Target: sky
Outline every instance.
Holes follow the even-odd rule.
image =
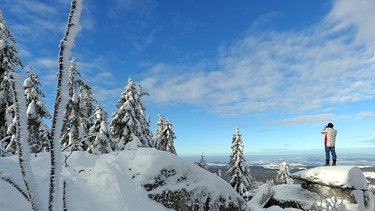
[[[143,98],[146,115],[150,115],[151,131],[155,130],[159,113],[171,120],[176,137],[175,144],[177,155],[230,155],[233,134],[238,126],[242,135],[245,154],[296,154],[319,153],[324,157],[323,136],[320,132],[323,126],[332,121],[338,131],[336,150],[339,157],[341,153],[372,153],[375,148],[375,99],[375,26],[375,2],[371,0],[359,0],[355,2],[348,0],[318,0],[310,1],[288,0],[238,0],[234,1],[214,0],[201,1],[197,0],[174,1],[170,0],[111,0],[105,1],[83,0],[81,27],[72,52],[82,77],[93,89],[94,98],[101,103],[110,116],[113,112],[129,77],[151,95]],[[31,66],[42,84],[41,88],[46,95],[44,101],[52,114],[57,78],[59,43],[63,36],[71,3],[66,0],[42,1],[0,0],[0,7],[5,21],[17,43],[18,55],[25,67],[21,74]]]

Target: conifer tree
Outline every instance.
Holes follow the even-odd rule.
[[[291,168],[290,164],[286,163],[287,162],[282,162],[279,167],[279,170],[276,177],[276,182],[277,180],[278,184],[291,184],[293,183],[293,179],[289,177],[290,173],[290,168]]]
[[[14,132],[17,125],[11,125],[14,115],[14,111],[12,107],[15,101],[14,96],[14,91],[12,87],[12,81],[10,75],[12,73],[17,73],[17,66],[23,68],[22,62],[17,56],[18,51],[15,46],[16,41],[11,34],[10,31],[6,25],[0,10],[0,140],[2,141],[0,144],[4,151],[4,147],[8,148],[7,152],[2,153],[3,157],[5,155],[15,154],[16,149],[14,141],[10,144],[12,134],[6,132]]]
[[[219,168],[216,173],[216,174],[218,177],[222,177],[222,170]]]
[[[0,132],[0,136],[3,136],[6,128],[8,134],[11,134],[11,141],[8,145],[17,150],[18,154],[18,162],[20,169],[21,177],[23,182],[23,186],[20,185],[11,180],[4,180],[2,176],[3,181],[7,182],[22,193],[30,203],[32,210],[40,210],[41,202],[37,192],[33,173],[31,170],[30,149],[27,140],[29,136],[27,128],[26,106],[26,102],[22,86],[22,82],[16,69],[17,66],[23,67],[20,59],[16,56],[17,51],[14,45],[16,40],[11,35],[5,24],[0,10]],[[6,139],[8,137],[0,137],[0,141]],[[13,142],[17,146],[13,147]],[[10,118],[13,121],[9,122]],[[22,190],[18,187],[23,187]]]
[[[110,138],[110,134],[108,126],[107,113],[101,105],[98,105],[95,110],[94,115],[95,122],[89,130],[89,134],[92,134],[93,136],[89,138],[90,145],[87,151],[90,153],[97,155],[108,153],[113,151],[114,147],[115,147],[114,144]]]
[[[44,123],[44,119],[52,118],[41,99],[46,97],[39,87],[41,85],[37,77],[34,73],[32,68],[30,66],[29,69],[26,73],[28,75],[23,84],[26,100],[27,111],[26,112],[28,119],[29,142],[31,153],[35,154],[40,152],[44,149],[45,150],[49,150],[49,130],[48,126]]]
[[[156,146],[157,138],[161,136],[162,132],[164,129],[164,116],[162,114],[158,114],[159,118],[156,124],[156,129],[154,133],[154,136],[155,138],[152,143],[151,146],[157,148]]]
[[[80,74],[77,69],[74,57],[70,64],[69,73],[69,80],[68,84],[69,90],[69,99],[66,107],[64,127],[62,133],[61,143],[64,148],[68,147],[72,150],[79,150],[83,151],[87,150],[89,144],[87,140],[88,132],[89,129],[92,125],[92,118],[93,107],[92,90],[90,86],[84,81],[80,79],[76,79],[80,76]]]
[[[237,127],[232,139],[232,144],[231,148],[232,150],[230,157],[229,163],[228,170],[226,174],[230,184],[235,190],[238,193],[242,196],[246,195],[246,191],[247,192],[254,189],[254,180],[251,174],[250,169],[244,158],[243,153],[243,149],[244,147],[241,135],[238,127]]]
[[[136,111],[137,119],[139,120],[141,128],[141,140],[145,140],[146,144],[145,147],[152,147],[152,144],[153,134],[150,129],[150,119],[149,117],[147,121],[145,115],[145,108],[142,101],[142,97],[147,96],[149,96],[149,93],[145,92],[144,93],[141,85],[138,85],[138,91],[136,96],[137,102],[136,107]]]
[[[149,129],[148,124],[144,116],[144,109],[141,103],[141,98],[144,92],[137,92],[134,84],[131,78],[129,78],[122,94],[116,106],[117,110],[112,116],[110,133],[116,145],[117,150],[124,150],[126,145],[131,142],[131,147],[150,147],[151,138],[150,135],[151,133]]]
[[[199,162],[195,162],[195,164],[202,168],[206,170],[208,170],[207,164],[206,160],[204,156],[204,153],[202,153],[201,158]]]
[[[157,136],[155,136],[155,141],[154,141],[156,149],[173,153],[173,154],[177,155],[174,145],[174,141],[176,137],[175,134],[172,129],[172,124],[170,120],[168,119],[167,119],[165,124],[161,122],[162,120],[163,118],[161,114],[161,117],[162,119],[159,119],[159,125],[164,125],[164,127],[162,131],[161,132],[157,131]]]

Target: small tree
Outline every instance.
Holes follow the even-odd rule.
[[[45,96],[39,88],[40,84],[37,77],[34,73],[32,68],[30,66],[27,72],[28,77],[24,81],[23,85],[26,99],[27,111],[28,124],[29,138],[29,142],[30,148],[32,153],[36,154],[43,150],[49,150],[49,130],[48,126],[44,123],[44,119],[50,119],[51,117],[44,104],[42,100]]]
[[[95,121],[93,125],[89,130],[89,134],[92,134],[93,136],[89,138],[90,145],[87,151],[90,153],[98,155],[108,153],[113,151],[114,147],[114,143],[111,141],[110,136],[109,128],[108,127],[107,112],[104,111],[103,107],[100,105],[96,107],[93,117],[94,117]]]
[[[222,170],[219,168],[216,173],[217,176],[222,177]]]
[[[201,158],[199,162],[195,162],[195,164],[202,168],[206,170],[208,170],[207,164],[206,160],[204,156],[204,153],[202,153]]]
[[[155,137],[152,143],[151,142],[151,146],[157,148],[156,144],[158,137],[160,137],[164,129],[164,124],[165,124],[164,120],[164,116],[162,114],[158,114],[159,118],[156,124],[156,129],[154,133],[154,137]]]
[[[245,196],[247,192],[255,188],[254,180],[251,174],[250,169],[243,156],[243,148],[244,148],[241,135],[238,127],[237,127],[232,139],[232,145],[231,147],[232,151],[229,162],[228,170],[226,174],[230,184],[241,196]]]
[[[277,180],[278,184],[293,184],[293,179],[289,178],[291,165],[285,162],[282,162],[279,167],[279,170],[276,177],[276,182]]]
[[[177,155],[174,145],[174,141],[176,137],[175,134],[172,129],[172,124],[170,120],[168,118],[165,124],[160,122],[160,118],[158,124],[164,125],[164,129],[159,133],[155,137],[154,144],[155,142],[155,148],[160,150],[170,152],[176,155]]]

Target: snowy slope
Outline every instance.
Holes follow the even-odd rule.
[[[66,193],[67,191],[68,210],[88,210],[92,211],[99,210],[125,211],[144,210],[169,210],[161,204],[149,198],[149,194],[157,194],[167,190],[172,191],[183,189],[189,191],[194,191],[199,194],[205,195],[209,195],[211,199],[219,198],[223,198],[229,201],[242,200],[242,198],[231,188],[229,184],[220,178],[213,174],[181,159],[173,154],[153,149],[143,149],[122,151],[98,156],[92,155],[85,152],[74,152],[67,161],[69,166],[63,169],[63,177],[67,183]],[[31,210],[30,206],[23,196],[13,187],[3,180],[0,180],[0,206],[1,210]],[[32,166],[41,197],[44,201],[43,207],[47,206],[48,189],[49,179],[49,153],[43,153],[32,159]],[[22,184],[16,157],[0,158],[0,167],[1,175],[12,179],[18,184]],[[171,172],[169,176],[162,177],[163,181],[157,186],[154,185],[157,177],[160,179],[162,171]]]

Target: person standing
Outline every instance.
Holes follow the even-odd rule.
[[[335,126],[331,123],[328,123],[328,124],[324,126],[322,131],[320,132],[325,135],[324,138],[325,152],[326,158],[326,162],[325,166],[329,166],[330,164],[330,153],[332,156],[333,162],[332,166],[336,166],[336,160],[337,158],[335,150],[335,145],[337,133],[337,129],[336,131],[333,127]]]

